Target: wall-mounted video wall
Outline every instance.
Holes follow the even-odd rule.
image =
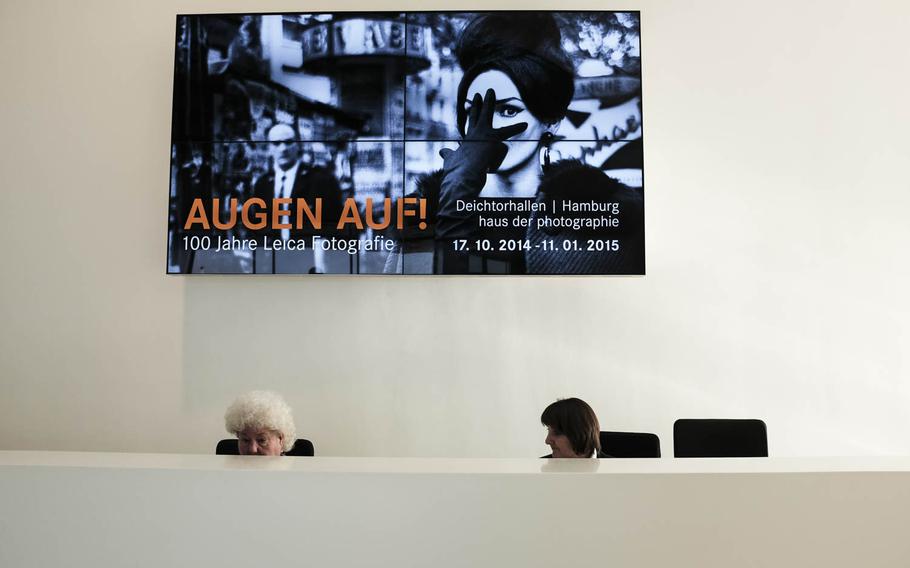
[[[639,12],[410,12],[181,15],[177,17],[173,100],[167,273],[182,274],[645,274],[644,231],[643,132]]]

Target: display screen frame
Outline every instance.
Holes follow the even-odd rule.
[[[643,90],[642,87],[640,10],[580,10],[553,11],[554,10],[502,11],[502,10],[470,11],[333,11],[333,12],[250,12],[250,13],[178,14],[175,46],[174,100],[172,113],[170,199],[168,216],[167,274],[268,274],[334,273],[333,274],[389,274],[389,275],[421,275],[422,274],[569,274],[644,275],[644,163],[643,157]],[[620,205],[624,212],[608,218],[608,215],[601,216],[602,220],[625,224],[625,233],[613,230],[609,225],[598,233],[596,228],[576,231],[577,235],[551,239],[554,228],[547,226],[536,232],[537,240],[529,242],[524,234],[489,231],[475,226],[463,235],[456,234],[457,237],[468,237],[446,240],[437,236],[424,239],[412,239],[415,228],[407,222],[420,220],[421,228],[428,225],[435,230],[438,223],[429,222],[432,219],[421,216],[421,208],[438,209],[439,203],[405,203],[406,207],[400,208],[404,198],[413,195],[415,183],[420,183],[419,177],[430,177],[430,173],[444,169],[442,158],[428,158],[439,144],[452,144],[452,151],[463,147],[480,147],[463,137],[464,133],[454,129],[459,127],[450,120],[449,123],[424,125],[409,112],[416,99],[412,94],[411,107],[408,106],[408,95],[415,90],[411,82],[426,82],[420,74],[426,69],[426,62],[416,62],[416,51],[411,50],[411,39],[417,35],[410,33],[420,27],[419,18],[438,19],[462,17],[465,20],[505,17],[512,19],[540,17],[543,20],[561,18],[564,21],[576,17],[580,20],[586,17],[602,23],[604,16],[622,14],[634,18],[634,38],[636,43],[637,73],[615,73],[615,69],[609,69],[613,75],[590,75],[590,67],[598,67],[594,56],[583,62],[588,68],[588,75],[582,76],[577,68],[573,70],[579,74],[572,75],[576,95],[580,92],[587,93],[589,101],[599,100],[602,108],[606,98],[610,104],[618,102],[617,107],[625,106],[631,113],[625,123],[613,124],[611,135],[619,132],[622,136],[587,136],[572,133],[580,131],[576,124],[585,124],[578,119],[579,113],[573,106],[579,101],[573,98],[569,108],[569,115],[561,119],[559,137],[554,145],[540,148],[542,137],[521,138],[524,133],[508,140],[512,154],[513,148],[519,149],[516,153],[528,155],[527,161],[550,164],[552,148],[553,163],[566,154],[576,161],[578,157],[562,150],[574,142],[581,146],[581,158],[587,158],[596,151],[609,150],[613,144],[628,149],[634,147],[634,151],[626,152],[629,156],[613,161],[621,167],[607,170],[612,181],[620,180],[622,186],[633,186],[634,193],[616,193],[616,199],[607,200],[608,205]],[[223,166],[228,160],[239,160],[229,149],[222,149],[220,164],[212,159],[215,145],[251,145],[256,151],[252,152],[254,158],[262,160],[263,148],[272,145],[268,131],[260,127],[258,133],[239,139],[235,134],[217,136],[213,130],[210,137],[185,136],[186,128],[178,126],[179,117],[198,116],[200,113],[187,112],[182,108],[178,91],[186,92],[187,83],[190,83],[190,93],[193,88],[200,89],[197,84],[194,88],[191,81],[186,81],[186,74],[181,78],[181,70],[187,68],[188,61],[181,61],[181,46],[189,32],[186,28],[193,19],[239,23],[235,37],[226,43],[224,30],[206,30],[208,37],[219,35],[221,45],[213,49],[209,43],[204,63],[200,61],[194,62],[198,67],[206,70],[207,80],[217,75],[219,80],[230,75],[230,79],[218,85],[224,92],[218,93],[222,103],[229,98],[233,87],[236,92],[238,83],[241,91],[248,95],[253,89],[249,87],[251,77],[261,79],[274,74],[274,68],[287,75],[294,72],[293,65],[282,63],[280,66],[275,66],[275,52],[287,50],[287,46],[300,38],[284,36],[283,40],[265,40],[262,23],[268,17],[273,24],[276,17],[283,19],[314,17],[314,14],[326,14],[325,20],[314,19],[309,27],[300,25],[303,34],[311,33],[310,43],[317,44],[312,38],[318,35],[319,26],[338,32],[338,37],[367,37],[367,41],[356,45],[349,41],[344,44],[345,53],[333,53],[321,62],[312,57],[310,61],[301,61],[297,70],[304,75],[329,76],[331,82],[332,64],[345,71],[337,73],[336,82],[344,84],[339,88],[335,83],[328,86],[329,96],[314,97],[307,102],[307,112],[321,118],[312,122],[319,123],[321,119],[324,134],[313,134],[319,131],[319,124],[314,125],[299,120],[292,125],[294,133],[288,141],[318,147],[311,157],[306,157],[306,151],[298,163],[307,163],[307,159],[317,164],[328,164],[333,176],[322,176],[329,181],[328,186],[352,184],[356,186],[353,192],[350,188],[341,188],[342,194],[358,202],[361,226],[370,231],[365,222],[364,194],[374,198],[368,202],[377,216],[397,217],[393,238],[385,237],[382,231],[371,231],[371,238],[377,236],[396,241],[392,245],[401,249],[411,248],[409,252],[395,252],[400,255],[397,267],[387,257],[392,255],[383,250],[363,249],[376,239],[366,239],[362,233],[337,234],[340,243],[343,240],[348,242],[342,247],[335,247],[323,252],[322,257],[334,257],[328,261],[325,258],[319,259],[320,253],[314,243],[308,255],[300,252],[278,251],[264,256],[261,247],[244,261],[236,255],[220,265],[214,255],[205,263],[199,261],[198,249],[190,255],[196,258],[178,263],[174,257],[178,246],[190,242],[187,238],[199,244],[206,235],[201,234],[182,234],[175,210],[181,206],[181,198],[185,197],[187,187],[208,185],[210,194],[215,195],[218,184],[234,183],[236,175],[229,182]],[[400,94],[394,94],[404,101],[402,113],[378,118],[372,114],[367,121],[374,125],[383,122],[386,129],[377,135],[374,127],[357,126],[357,121],[369,113],[350,112],[351,106],[357,106],[357,96],[370,81],[360,81],[361,88],[351,86],[349,69],[389,68],[388,61],[381,62],[383,58],[396,58],[402,60],[399,69],[405,69],[400,79]],[[370,187],[369,176],[364,174],[363,159],[384,162],[390,185],[400,175],[401,183],[385,194]],[[382,44],[390,37],[388,26],[377,25],[377,22],[396,22],[404,26],[404,51],[396,55],[391,43]],[[232,204],[229,196],[232,191],[240,197],[255,195],[253,182],[236,184],[242,187],[225,190],[219,203],[222,208],[221,213],[231,214],[224,203]],[[202,109],[209,114],[199,122],[206,128],[219,121],[222,128],[238,122],[234,118],[236,115],[222,112],[223,115],[213,120],[214,108]],[[629,256],[634,257],[631,262],[628,259],[610,260],[610,247],[618,242],[624,249],[633,251]],[[277,93],[267,93],[272,99],[280,99],[281,95],[294,97],[294,90],[280,81],[273,81]],[[571,183],[563,183],[563,188],[584,180],[589,171],[560,171]],[[588,220],[584,213],[571,215],[574,225],[569,225],[566,219],[555,219],[564,223],[571,233],[580,222]],[[432,95],[437,98],[454,98],[452,77],[436,78],[438,81],[448,80],[449,92]],[[268,105],[252,99],[249,105],[254,113],[268,113]],[[422,157],[416,158],[410,155],[408,145],[426,144]],[[591,187],[616,192],[616,185],[599,179]],[[208,154],[203,150],[202,166],[199,169],[192,164],[198,162],[197,149],[201,145],[212,145]],[[289,122],[287,114],[280,115],[282,109],[275,107],[272,123]],[[338,156],[341,146],[349,154],[359,160],[349,159],[349,164],[339,163]],[[597,28],[586,34],[586,49],[592,53],[592,38],[597,38]],[[209,222],[209,232],[218,216],[214,204],[206,216]],[[441,49],[452,60],[452,53],[459,47],[452,42]],[[330,230],[319,233],[317,238],[323,243],[338,231]],[[251,32],[243,29],[252,19],[259,19],[259,28]],[[398,102],[387,94],[393,89],[386,89],[387,109]],[[275,197],[281,196],[281,182],[274,181]],[[599,197],[591,201],[596,211],[610,213],[610,208],[597,210]],[[240,198],[236,199],[238,218],[243,218],[239,207],[246,202]],[[238,77],[235,69],[249,69],[247,77]],[[269,57],[256,57],[256,48],[269,52]],[[269,181],[260,163],[259,181]],[[314,231],[301,231],[302,241],[314,235]],[[423,134],[416,137],[409,133],[422,129],[433,134]],[[286,230],[279,240],[296,240],[288,234],[290,231]],[[345,166],[348,170],[358,168],[354,176],[347,172],[350,179],[345,179]],[[312,266],[321,262],[328,270],[314,270]],[[345,129],[357,132],[346,137],[338,134]],[[308,212],[306,209],[296,209],[302,220]],[[245,47],[253,46],[253,57],[243,51]],[[256,65],[270,65],[266,75]],[[213,233],[207,236],[217,244],[219,235]],[[475,249],[467,251],[454,251],[451,248],[466,247]],[[529,206],[528,195],[522,195],[523,206]],[[555,199],[553,202],[551,217],[557,217]],[[226,67],[228,72],[217,73],[220,64]],[[367,257],[387,256],[379,262]],[[217,83],[210,80],[206,83],[207,90]],[[386,198],[389,200],[380,208],[377,202]],[[507,222],[501,219],[480,219],[492,222]],[[564,262],[560,257],[572,256],[571,262]],[[346,248],[351,243],[357,239],[357,247]],[[540,252],[532,250],[541,246],[548,249]],[[368,99],[361,105],[367,106],[369,97],[361,97],[360,100]],[[628,234],[635,231],[634,238],[629,241]],[[583,144],[590,143],[588,155]],[[302,185],[300,176],[293,185]],[[533,112],[523,109],[534,120]],[[330,177],[335,177],[338,184],[332,184]],[[535,194],[540,196],[544,183]],[[488,178],[495,179],[493,172],[488,173]],[[267,159],[274,165],[274,155]],[[498,207],[505,202],[491,202]],[[293,215],[277,218],[279,222]],[[442,65],[435,61],[429,67]],[[339,95],[338,90],[351,93]],[[316,72],[306,72],[304,66]],[[396,131],[396,119],[401,123]],[[396,172],[397,162],[400,160],[400,168]],[[424,241],[413,249],[411,245]],[[620,150],[609,155],[623,154]],[[425,39],[424,47],[432,41]],[[324,124],[332,124],[327,131]],[[440,243],[448,244],[448,251]],[[223,56],[223,61],[218,61],[219,54]],[[337,62],[346,58],[344,65]],[[413,219],[402,219],[409,214]],[[178,145],[187,145],[186,148],[177,148]],[[629,178],[622,178],[623,174],[632,176]],[[355,239],[347,239],[348,236],[355,236]],[[485,246],[493,250],[482,250]],[[419,165],[411,170],[412,164]],[[381,185],[381,171],[378,185]],[[238,221],[235,226],[244,225]],[[311,50],[310,55],[319,51]],[[305,51],[302,56],[305,59],[307,54]],[[221,165],[219,172],[215,166]],[[221,177],[217,183],[213,179]],[[289,207],[284,202],[281,207]],[[383,242],[384,246],[389,246],[388,242]],[[296,231],[300,224],[293,227]],[[520,221],[509,219],[513,223]],[[453,259],[450,256],[463,257]],[[297,109],[301,108],[298,100]],[[563,160],[560,164],[571,161]],[[198,209],[196,218],[199,221]],[[367,32],[360,36],[359,32]]]

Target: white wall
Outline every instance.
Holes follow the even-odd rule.
[[[0,7],[0,161],[0,263],[0,449],[209,452],[220,436],[222,410],[237,393],[257,386],[282,390],[295,408],[302,433],[314,440],[321,455],[464,456],[532,456],[544,453],[539,411],[556,397],[576,395],[590,401],[609,428],[654,431],[672,456],[671,422],[678,417],[761,417],[768,422],[773,455],[910,454],[910,255],[909,188],[910,74],[906,39],[910,8],[905,2],[698,2],[572,3],[573,8],[642,10],[648,269],[647,277],[578,278],[352,277],[165,277],[165,242],[175,13],[301,10],[299,1],[4,1]],[[485,2],[322,1],[305,8],[484,8]],[[562,8],[560,3],[515,1],[499,7]]]

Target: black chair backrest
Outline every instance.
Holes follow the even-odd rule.
[[[765,422],[757,419],[679,419],[674,424],[674,457],[768,457],[767,432]]]
[[[660,441],[658,436],[652,433],[600,431],[600,441],[603,452],[615,458],[657,458],[661,457],[660,448]]]
[[[306,439],[297,439],[292,449],[283,454],[289,456],[297,456],[310,457],[314,456],[314,446],[312,442]],[[238,439],[225,439],[218,442],[216,449],[216,455],[239,455]]]

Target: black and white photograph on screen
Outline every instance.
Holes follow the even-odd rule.
[[[389,231],[374,228],[391,219],[388,200],[398,201],[404,190],[403,160],[405,25],[403,14],[383,13],[380,18],[344,18],[328,14],[178,16],[172,137],[171,216],[169,235],[169,273],[385,273],[391,244]],[[294,203],[281,205],[291,213],[282,220],[293,227],[279,229],[269,217],[266,228],[258,228],[253,207],[243,209],[249,199],[260,198],[267,206],[272,198],[320,201],[322,227],[313,227],[305,218],[299,226]],[[340,230],[337,226],[344,203],[355,203],[355,219]],[[188,223],[197,198],[206,204],[206,223]]]
[[[408,13],[409,34],[423,37],[430,66],[406,79],[406,183],[408,194],[427,199],[433,233],[433,265],[407,263],[412,247],[425,256],[426,244],[406,237],[401,238],[403,272],[523,274],[644,274],[641,87],[638,13],[613,12],[494,12],[486,13]]]
[[[592,274],[644,274],[641,64],[638,12],[564,12],[400,13],[362,13],[179,16],[176,37],[168,270],[172,273]]]

